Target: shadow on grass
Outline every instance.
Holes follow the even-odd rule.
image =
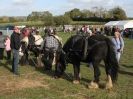
[[[44,67],[36,67],[35,70],[43,74],[45,74],[51,77],[54,77],[54,70],[46,70],[48,71],[44,70]]]
[[[120,75],[121,74],[125,74],[128,75],[133,76],[133,72],[123,71],[124,70],[119,70]]]
[[[133,72],[126,71],[121,69],[120,67],[118,72],[121,74],[123,74],[133,76]],[[104,67],[104,65],[100,64],[100,67]]]
[[[4,62],[0,62],[0,66],[2,66],[11,72],[12,72],[12,67],[8,65],[11,65],[12,63],[12,61],[11,60],[7,60],[3,63]]]
[[[44,70],[44,67],[36,67],[36,71],[41,72],[39,73],[45,74],[53,78],[57,79],[59,79],[54,77],[55,75],[55,70],[51,69],[53,70]],[[71,82],[73,81],[73,77],[71,73],[64,73],[60,78],[64,79]]]
[[[128,66],[124,64],[123,64],[120,66],[127,68],[133,68],[133,65],[129,66]]]

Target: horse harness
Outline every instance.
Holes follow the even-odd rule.
[[[79,53],[83,53],[82,58],[83,61],[86,60],[88,54],[91,49],[93,49],[94,46],[96,46],[97,44],[102,43],[97,40],[94,40],[94,39],[87,36],[83,36],[83,39],[84,39],[84,48],[83,48],[83,51],[82,50],[75,50],[73,48],[74,47],[74,43],[72,43],[72,45],[71,48],[69,49],[69,52],[65,54],[67,55],[67,58],[69,60],[69,55],[71,55],[71,54],[79,55]],[[90,39],[97,43],[94,44],[93,45],[92,44],[90,48],[88,48],[89,45],[88,45],[88,39]],[[74,41],[73,42],[74,42]]]

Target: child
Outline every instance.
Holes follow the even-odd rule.
[[[8,35],[5,40],[5,48],[7,55],[7,60],[10,60],[11,58],[11,52],[10,41],[10,37]]]

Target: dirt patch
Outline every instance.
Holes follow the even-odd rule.
[[[10,79],[6,80],[8,79],[5,80],[4,78],[3,82],[1,79],[0,86],[0,94],[8,93],[9,92],[13,92],[17,90],[21,90],[26,88],[30,88],[43,87],[48,89],[49,88],[48,84],[47,84],[43,81],[36,80],[24,79],[20,79],[22,80],[18,79],[12,80],[10,82]]]

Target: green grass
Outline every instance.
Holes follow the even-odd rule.
[[[35,26],[44,26],[44,22],[42,21],[25,21],[23,22],[15,22],[11,23],[13,22],[1,23],[0,26],[14,25],[22,25]],[[70,24],[75,25],[103,25],[107,22],[100,22],[86,21],[72,21],[72,23]]]
[[[66,73],[70,76],[64,75],[63,78],[57,79],[53,79],[52,77],[54,73],[53,71],[49,72],[45,72],[41,69],[37,69],[37,70],[32,66],[22,66],[20,67],[20,71],[21,75],[19,76],[14,76],[9,70],[11,69],[11,65],[8,63],[6,63],[6,60],[0,61],[0,99],[133,99],[133,40],[129,39],[125,39],[125,49],[120,62],[120,68],[121,72],[119,74],[119,78],[116,85],[114,85],[114,88],[110,91],[103,88],[100,88],[96,90],[88,89],[87,86],[89,82],[93,79],[93,71],[84,64],[81,65],[81,79],[82,77],[80,84],[76,85],[72,83],[73,71],[72,65],[70,63],[67,68]],[[106,82],[106,77],[105,72],[103,67],[99,67],[102,72],[100,79],[101,79],[100,84],[105,84]],[[59,33],[59,34],[63,39],[64,42],[73,34],[69,33]],[[53,69],[54,71],[54,67],[53,65]]]
[[[1,23],[0,26],[1,26],[14,25],[12,26],[17,25],[22,25],[35,26],[43,26],[45,24],[41,21],[35,21],[37,22],[31,21],[26,21],[24,22],[20,22],[8,23]]]
[[[103,25],[107,22],[100,22],[88,21],[73,21],[72,24],[75,25]]]

